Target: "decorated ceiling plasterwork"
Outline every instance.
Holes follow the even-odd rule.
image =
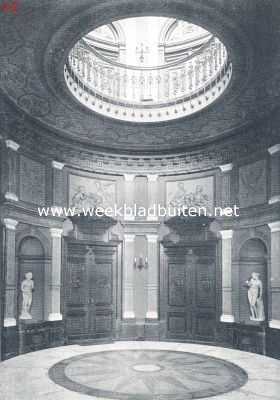
[[[233,136],[212,144],[202,145],[185,152],[179,152],[175,154],[147,155],[121,155],[93,150],[83,146],[76,141],[66,141],[54,135],[48,130],[22,113],[14,112],[13,107],[2,100],[0,95],[0,114],[2,142],[5,147],[4,140],[8,138],[13,140],[21,145],[19,151],[29,155],[35,154],[47,162],[54,160],[62,162],[66,165],[89,171],[104,173],[122,174],[124,173],[163,174],[186,173],[212,169],[224,164],[231,163],[235,165],[242,161],[246,163],[251,156],[262,158],[268,156],[268,148],[280,141],[280,114],[277,110],[267,118],[261,120],[249,127],[242,129]]]
[[[155,153],[184,151],[195,145],[203,144],[234,133],[238,127],[248,124],[270,112],[279,101],[280,91],[279,65],[280,61],[280,32],[278,28],[280,11],[278,2],[257,2],[249,0],[233,0],[229,2],[225,0],[184,0],[165,1],[161,0],[115,0],[111,1],[83,0],[77,2],[62,0],[56,2],[45,0],[38,2],[28,0],[21,2],[17,16],[0,14],[0,54],[1,90],[22,111],[56,134],[56,138],[72,140],[94,150],[101,150],[105,152]],[[230,89],[217,103],[195,116],[170,123],[139,127],[129,123],[118,122],[98,116],[88,111],[71,97],[65,85],[63,77],[63,66],[69,50],[75,41],[89,30],[118,18],[133,15],[151,15],[155,13],[166,16],[186,18],[191,22],[204,26],[222,38],[230,51],[235,71]]]

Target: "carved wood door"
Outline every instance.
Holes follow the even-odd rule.
[[[66,319],[66,332],[69,339],[81,339],[107,337],[113,337],[115,328],[116,293],[115,282],[116,265],[115,254],[115,247],[108,245],[89,245],[84,243],[74,242],[68,242],[65,260],[64,283],[64,303]]]
[[[166,289],[168,294],[165,302],[167,326],[167,336],[171,338],[183,339],[206,340],[214,339],[216,328],[216,298],[217,294],[216,287],[216,246],[199,246],[190,248],[182,245],[178,246],[174,245],[167,248],[165,251],[167,257],[166,268]],[[165,286],[161,286],[163,292]]]

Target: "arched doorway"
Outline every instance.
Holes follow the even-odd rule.
[[[21,283],[24,279],[26,273],[31,272],[33,276],[34,285],[34,289],[31,310],[32,322],[38,322],[44,320],[45,298],[45,257],[44,250],[42,244],[39,239],[31,236],[28,236],[21,241],[19,248],[19,253],[18,257],[19,263],[19,287],[18,294],[19,292],[18,300],[19,310],[19,314],[22,307],[22,295],[20,287]]]
[[[239,271],[239,285],[240,291],[239,308],[240,322],[245,324],[256,323],[250,319],[250,307],[248,299],[248,288],[245,282],[251,277],[252,273],[259,274],[259,279],[261,280],[263,288],[263,297],[265,314],[267,317],[267,249],[265,245],[261,240],[257,238],[253,238],[246,241],[241,248],[240,252]]]

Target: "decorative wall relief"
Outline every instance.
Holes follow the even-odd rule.
[[[20,156],[20,199],[23,201],[44,206],[46,197],[46,176],[45,165],[36,161],[30,159],[24,156]]]
[[[34,289],[34,285],[33,276],[31,272],[29,272],[25,274],[25,278],[22,282],[21,285],[21,289],[23,298],[22,303],[22,309],[20,317],[20,319],[24,320],[28,320],[32,319],[30,312],[32,301],[33,294],[32,293]]]
[[[116,186],[115,182],[111,181],[97,179],[78,176],[76,175],[70,175],[69,180],[69,207],[75,207],[80,210],[83,208],[109,207],[113,207],[116,201]]]
[[[240,207],[247,207],[259,204],[265,203],[267,199],[267,191],[266,184],[267,186],[266,168],[266,164],[265,160],[261,160],[254,163],[243,166],[239,169],[239,197]]]
[[[212,212],[214,204],[214,177],[207,177],[205,178],[201,178],[181,181],[167,182],[166,187],[166,195],[167,197],[166,202],[167,206],[178,207],[176,208],[191,207],[205,207],[208,213]]]

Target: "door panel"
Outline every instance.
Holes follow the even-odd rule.
[[[170,263],[168,266],[168,283],[169,281],[168,290],[168,298],[169,306],[180,307],[185,306],[186,302],[186,272],[185,265],[176,264]]]
[[[65,296],[66,318],[66,331],[75,336],[85,335],[88,331],[88,307],[87,284],[87,271],[84,258],[82,254],[76,254],[76,255],[69,253],[66,265],[66,271],[64,280]]]
[[[173,245],[174,247],[166,249],[167,261],[167,288],[168,292],[167,301],[167,336],[171,338],[183,339],[206,340],[215,338],[216,322],[216,246],[201,246],[191,249],[186,246],[185,247]]]
[[[112,337],[114,333],[114,323],[116,316],[116,292],[114,286],[116,270],[115,247],[102,245],[88,245],[83,243],[71,242],[67,242],[67,252],[64,278],[65,296],[66,328],[68,337],[73,338],[87,338]]]

